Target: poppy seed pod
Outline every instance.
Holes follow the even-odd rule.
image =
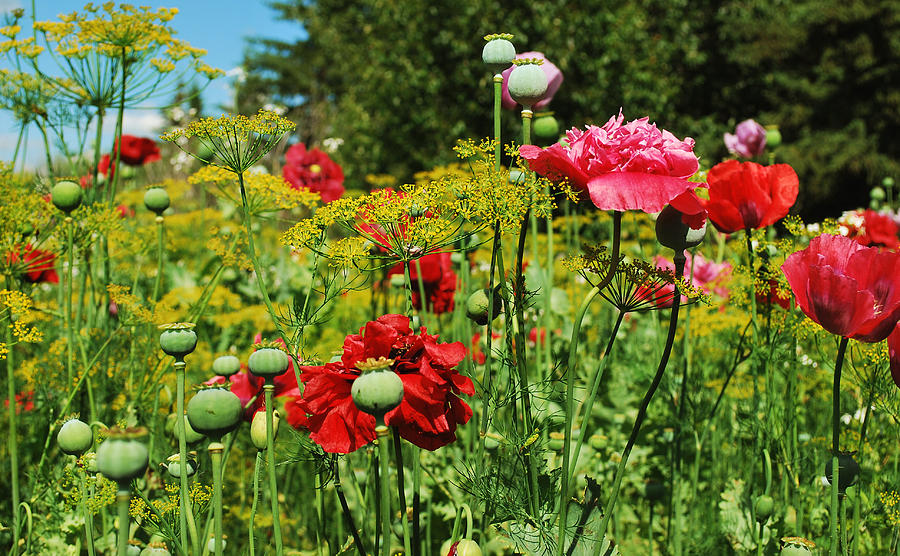
[[[248,367],[251,373],[255,375],[270,378],[280,375],[287,371],[290,364],[290,359],[286,352],[279,348],[275,347],[264,347],[251,354],[248,360]]]
[[[60,429],[57,435],[57,441],[60,448],[64,453],[71,455],[80,455],[90,448],[93,442],[93,435],[91,427],[89,425],[78,419],[73,418],[65,422]]]
[[[202,389],[188,402],[187,411],[188,420],[193,428],[197,431],[205,434],[215,441],[219,440],[225,434],[233,430],[239,425],[242,412],[241,402],[237,395],[226,389],[213,386]]]
[[[774,512],[774,501],[772,497],[767,495],[762,495],[757,497],[754,504],[754,512],[758,523],[766,523]]]
[[[351,396],[354,404],[359,410],[374,416],[380,420],[388,412],[400,405],[404,394],[404,388],[402,380],[390,367],[395,361],[383,358],[371,359],[357,363],[357,367],[363,373],[360,377],[355,379],[351,387]]]
[[[780,552],[780,556],[805,556],[813,554],[811,549],[817,546],[813,542],[801,537],[783,537],[781,540],[784,544]]]
[[[53,204],[60,210],[68,214],[80,206],[83,194],[82,189],[78,184],[70,181],[60,181],[51,190],[51,199]]]
[[[684,223],[681,212],[669,205],[664,208],[657,217],[655,228],[658,241],[664,246],[672,249],[679,254],[685,250],[700,245],[705,235],[707,226],[705,221],[700,229],[694,229]]]
[[[107,431],[108,437],[98,448],[96,454],[96,459],[98,471],[108,478],[119,483],[120,485],[129,483],[133,479],[137,478],[144,474],[149,461],[149,454],[148,449],[143,440],[147,435],[147,428],[123,429],[111,429]]]
[[[166,190],[160,187],[149,188],[145,193],[144,198],[145,207],[160,216],[170,205],[170,198]]]
[[[197,344],[197,336],[193,329],[195,325],[192,323],[170,323],[159,326],[163,331],[160,336],[159,340],[161,349],[167,354],[174,357],[178,360],[183,360],[183,357],[193,352]]]
[[[489,69],[496,74],[500,73],[511,64],[516,55],[515,46],[509,41],[514,36],[507,34],[495,34],[485,36],[486,43],[483,49],[482,56],[483,62],[488,65]]]
[[[140,554],[143,556],[170,556],[171,554],[167,549],[164,543],[157,543],[151,542]]]
[[[212,366],[213,368],[213,372],[218,376],[222,376],[227,378],[241,371],[241,363],[238,357],[231,355],[225,355],[215,359]]]
[[[838,489],[841,494],[847,489],[846,488],[855,484],[859,475],[860,469],[858,464],[849,453],[839,453],[838,458],[839,473],[838,480]],[[833,458],[828,458],[825,468],[825,477],[831,482],[833,471]]]
[[[516,66],[509,75],[508,88],[510,95],[513,99],[527,109],[542,99],[547,92],[548,84],[547,76],[537,63],[532,59],[516,60]]]

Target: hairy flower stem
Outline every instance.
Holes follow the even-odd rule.
[[[200,539],[198,535],[193,513],[187,474],[185,471],[187,463],[187,451],[184,401],[185,401],[185,374],[186,363],[182,360],[175,360],[174,366],[176,377],[176,428],[179,446],[179,464],[181,468],[179,495],[180,508],[179,517],[179,532],[181,536],[181,543],[183,547],[188,547],[188,535],[190,535],[191,545],[195,554],[200,554]]]
[[[490,406],[492,398],[492,385],[493,379],[492,368],[493,354],[492,339],[493,319],[498,315],[494,315],[494,303],[488,303],[488,322],[485,327],[485,335],[487,346],[485,353],[485,364],[484,377],[485,383],[480,422],[480,440],[477,461],[482,461],[484,455],[486,435],[490,418]],[[494,289],[494,280],[497,256],[497,252],[501,249],[499,224],[496,224],[492,244],[492,251],[488,281],[488,291],[492,293]],[[488,512],[484,512],[482,516],[486,516]]]
[[[358,530],[344,493],[340,477],[340,469],[339,460],[335,458],[333,464],[333,484],[341,506],[342,512],[353,537],[355,545],[360,556],[366,556],[367,553],[361,537]],[[251,550],[251,556],[254,556],[253,552]]]
[[[13,523],[12,530],[12,547],[11,554],[18,555],[19,551],[19,537],[20,527],[19,508],[20,498],[18,474],[19,470],[18,459],[16,414],[17,408],[15,380],[15,354],[13,344],[12,326],[5,326],[5,342],[8,347],[8,351],[6,355],[7,383],[7,410],[9,426],[7,438],[12,489],[10,501],[12,505],[11,510]],[[7,290],[14,291],[10,281],[7,277]],[[11,324],[12,311],[8,309]]]
[[[253,483],[253,495],[248,526],[249,534],[249,552],[250,556],[255,556],[255,540],[254,523],[258,505],[259,497],[259,478],[262,459],[262,451],[257,451],[255,461]]]
[[[502,91],[503,75],[498,73],[493,76],[493,127],[494,153],[495,157],[494,166],[494,170],[499,173],[501,166],[501,113]]]
[[[272,303],[266,287],[263,275],[263,270],[259,262],[255,247],[251,225],[251,216],[246,194],[243,177],[243,172],[238,172],[238,177],[242,202],[244,226],[248,242],[248,249],[257,279],[257,283],[268,311],[286,347],[290,350],[289,338],[284,329]]]
[[[655,375],[647,392],[641,402],[631,433],[627,442],[617,469],[611,496],[609,501],[604,508],[604,516],[597,535],[598,541],[595,547],[594,556],[598,556],[601,550],[610,519],[613,514],[627,464],[632,450],[636,442],[642,425],[653,397],[661,382],[674,344],[681,298],[681,294],[676,283],[665,346]],[[682,276],[686,260],[683,254],[676,253],[674,258],[675,276]]]
[[[130,489],[127,484],[119,484],[119,488],[116,497],[118,512],[118,528],[117,551],[117,556],[127,556],[129,532],[129,513]]]
[[[273,529],[276,545],[276,556],[283,556],[283,547],[280,520],[280,514],[278,504],[278,494],[275,470],[274,437],[273,415],[274,411],[274,407],[272,398],[275,386],[272,378],[267,377],[264,386],[266,413],[267,451],[267,462],[271,503],[272,507]]]
[[[118,105],[113,147],[114,160],[110,160],[110,166],[108,171],[107,190],[107,197],[106,201],[111,207],[114,199],[120,173],[121,145],[121,139],[123,128],[125,98],[126,92],[126,79],[130,70],[127,56],[126,49],[123,45],[121,55],[121,64],[122,78],[120,96]]]
[[[376,427],[376,433],[378,445],[378,456],[380,467],[380,505],[382,525],[382,540],[381,556],[391,556],[391,516],[389,486],[389,450],[387,437],[390,433],[388,427],[382,424]]]
[[[569,471],[571,463],[571,448],[574,405],[574,383],[577,376],[575,370],[577,362],[577,352],[581,325],[588,308],[596,296],[611,282],[618,264],[620,247],[622,212],[616,211],[613,215],[612,250],[610,265],[602,279],[591,289],[582,302],[574,321],[568,356],[566,363],[566,419],[564,432],[563,461],[559,505],[558,556],[563,556],[566,543],[566,531],[570,477]],[[603,542],[598,542],[599,547]]]
[[[164,219],[161,215],[156,217],[157,231],[157,271],[154,283],[153,294],[151,301],[154,303],[158,300],[159,292],[163,270],[164,260]]]
[[[399,436],[397,427],[393,427],[393,435],[394,461],[397,472],[398,494],[401,510],[401,520],[404,544],[404,554],[412,554],[411,547],[409,525],[409,521],[407,518],[407,506],[404,482],[404,471],[401,440]]]
[[[214,550],[215,556],[223,556],[222,502],[222,466],[223,468],[222,456],[224,449],[224,445],[220,442],[211,442],[207,447],[211,462],[213,478],[213,499],[214,521]]]
[[[67,385],[72,383],[74,371],[74,365],[73,361],[74,355],[74,324],[72,321],[72,301],[73,279],[74,255],[74,220],[68,215],[65,219],[66,232],[67,260],[65,291],[64,325],[67,335],[66,358],[66,369]],[[92,420],[95,416],[91,415]]]
[[[835,363],[833,386],[832,436],[832,465],[831,490],[831,506],[830,517],[831,541],[830,552],[831,556],[837,556],[840,544],[839,521],[839,461],[838,457],[840,448],[840,389],[841,373],[846,350],[850,339],[845,337],[840,340]]]

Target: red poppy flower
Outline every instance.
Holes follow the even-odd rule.
[[[729,160],[713,167],[708,173],[709,199],[706,203],[709,218],[720,231],[727,233],[769,226],[784,217],[796,200],[799,187],[799,178],[790,165],[780,164],[765,167],[753,162],[739,162],[735,160]]]
[[[121,151],[118,157],[122,163],[133,166],[140,166],[150,162],[156,161],[161,159],[161,153],[156,143],[153,139],[128,135],[121,135],[121,141],[116,141],[116,146],[111,156],[115,156],[116,151],[121,144]]]
[[[483,365],[486,361],[486,357],[484,349],[488,349],[487,342],[481,342],[482,334],[477,332],[473,334],[472,341],[472,347],[471,351],[472,359],[476,364]],[[491,331],[492,345],[496,339],[497,340],[503,337],[498,333]],[[492,348],[496,346],[491,346]]]
[[[859,226],[851,226],[849,236],[863,245],[879,247],[885,247],[889,249],[896,250],[900,244],[898,241],[898,231],[900,231],[897,224],[889,215],[880,213],[870,209],[868,209],[857,216],[861,216],[861,222]]]
[[[317,148],[308,151],[303,143],[299,143],[290,147],[286,153],[283,174],[284,179],[296,189],[303,187],[319,194],[323,202],[328,203],[341,197],[346,189],[343,187],[344,175],[340,166],[336,163],[324,152]]]
[[[798,305],[804,313],[831,333],[865,342],[879,342],[889,335],[900,319],[900,254],[863,246],[848,237],[823,234],[811,240],[807,248],[789,256],[781,268],[787,279]]]
[[[305,426],[310,432],[310,438],[328,452],[349,453],[375,439],[375,418],[357,409],[350,394],[353,382],[360,374],[357,364],[370,358],[384,357],[394,360],[393,369],[400,377],[404,386],[404,398],[399,406],[385,415],[385,424],[397,427],[401,437],[422,448],[434,450],[454,441],[457,425],[467,423],[472,414],[470,407],[459,398],[459,394],[474,395],[474,388],[471,379],[459,374],[455,367],[467,355],[463,343],[439,344],[435,335],[429,335],[423,328],[417,335],[410,329],[408,317],[390,314],[368,323],[357,333],[345,338],[343,355],[340,360],[320,366],[302,366],[301,380],[305,385],[302,397],[290,402],[287,407],[289,424]]]
[[[786,310],[790,310],[790,297],[779,293],[778,288],[778,281],[774,279],[770,279],[767,283],[767,289],[761,291],[758,287],[756,293],[756,300],[758,304],[765,305],[775,304]]]
[[[7,254],[7,263],[12,266],[16,266],[21,259],[22,268],[16,267],[15,270],[23,274],[25,280],[32,283],[41,283],[46,282],[55,284],[59,283],[59,278],[55,268],[55,263],[56,255],[52,252],[35,249],[29,245],[23,248],[18,247]]]
[[[451,253],[442,252],[426,255],[409,263],[410,280],[412,285],[412,290],[411,294],[413,306],[418,310],[422,310],[422,302],[418,283],[420,275],[423,284],[429,310],[435,314],[440,314],[452,311],[454,307],[454,297],[456,289],[457,277],[452,267]],[[399,263],[388,271],[388,276],[404,274],[404,263]]]
[[[30,411],[34,409],[34,405],[33,400],[34,394],[33,390],[29,390],[29,391],[17,393],[15,396],[16,414],[18,414],[22,411]],[[7,397],[4,401],[5,408],[9,408],[9,400]]]
[[[602,127],[587,126],[584,131],[574,128],[567,132],[566,147],[558,143],[544,149],[531,145],[520,146],[519,154],[529,162],[530,169],[554,181],[567,180],[573,188],[588,193],[593,203],[601,210],[640,210],[650,213],[659,211],[677,197],[699,185],[686,181],[699,169],[698,159],[693,152],[694,140],[690,138],[679,140],[668,131],[658,129],[647,117],[625,123],[621,112],[612,118]]]

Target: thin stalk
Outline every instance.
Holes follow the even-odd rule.
[[[253,498],[251,506],[249,524],[248,523],[249,537],[249,552],[250,556],[255,556],[255,540],[254,523],[257,510],[260,490],[259,487],[259,479],[262,456],[261,451],[257,451],[255,461],[253,483]]]
[[[388,427],[379,424],[376,428],[376,432],[378,444],[378,457],[380,465],[380,504],[382,527],[382,541],[381,556],[391,556],[391,516],[389,486],[389,450],[387,437],[390,433]]]
[[[164,262],[164,219],[161,215],[156,217],[157,231],[157,271],[154,283],[152,302],[155,303],[158,299]]]
[[[567,361],[566,382],[566,420],[564,432],[563,459],[563,471],[561,481],[559,510],[558,556],[563,556],[566,543],[566,531],[570,475],[571,448],[574,402],[574,384],[576,376],[577,351],[581,324],[588,308],[595,297],[611,282],[618,264],[621,233],[622,212],[615,211],[613,216],[612,251],[610,266],[606,271],[606,275],[589,292],[584,299],[575,317]],[[598,548],[603,542],[597,542]]]
[[[117,552],[118,556],[127,556],[129,532],[129,511],[130,489],[124,487],[120,484],[116,496],[118,511],[118,533]]]
[[[665,345],[656,373],[651,384],[640,405],[634,425],[617,469],[612,494],[608,503],[604,508],[605,514],[597,536],[598,540],[593,556],[598,556],[601,550],[610,519],[613,514],[629,457],[637,439],[651,401],[663,377],[674,342],[678,319],[678,315],[682,297],[676,284],[670,317],[669,328]],[[682,254],[677,253],[674,259],[676,276],[680,276],[684,273],[685,258]]]
[[[181,472],[180,476],[179,501],[180,505],[179,520],[179,530],[182,546],[188,547],[188,534],[195,554],[201,554],[200,539],[198,534],[193,512],[187,473]],[[182,360],[178,360],[173,364],[176,375],[176,428],[178,436],[179,450],[179,464],[183,470],[187,464],[187,451],[184,401],[185,397],[185,371],[186,363]]]
[[[275,470],[274,437],[273,415],[274,409],[272,398],[275,386],[272,378],[267,377],[264,386],[266,413],[267,449],[267,462],[269,481],[269,486],[272,509],[273,527],[276,545],[276,556],[283,556],[283,547],[280,520],[280,514],[278,504],[278,494]]]
[[[85,530],[86,544],[89,556],[94,556],[93,526],[92,525],[93,518],[89,511],[87,504],[86,471],[82,469],[82,475],[80,479],[80,485],[81,497],[80,504],[85,522],[84,527]]]
[[[860,436],[857,447],[857,457],[862,462],[862,454],[868,427],[872,404],[875,393],[874,385],[870,385],[870,390],[865,407],[865,411],[861,425]],[[854,501],[853,522],[855,526],[852,543],[852,554],[858,554],[859,544],[859,525],[860,506],[861,498],[860,494],[861,488],[861,476],[856,485],[857,493]]]
[[[357,528],[350,509],[343,491],[340,475],[339,463],[336,458],[333,465],[334,477],[334,487],[340,503],[343,514],[354,540],[354,543],[360,556],[366,556],[367,553],[361,537]],[[250,556],[254,556],[252,552]]]
[[[498,315],[494,315],[494,305],[491,301],[488,305],[488,321],[485,327],[485,335],[487,346],[485,353],[484,388],[484,395],[482,401],[482,409],[480,423],[480,440],[477,461],[482,461],[484,456],[485,442],[490,414],[490,408],[492,397],[492,385],[493,379],[492,368],[493,354],[492,339],[493,319]],[[494,230],[491,260],[488,281],[488,297],[493,300],[495,270],[496,266],[497,253],[500,248],[500,229],[498,223]]]
[[[72,289],[74,258],[74,251],[73,247],[74,239],[74,225],[72,217],[68,215],[65,219],[66,230],[67,260],[65,291],[65,300],[64,325],[66,329],[67,336],[66,357],[67,383],[71,384],[73,377],[74,341],[75,343],[72,316]]]
[[[420,514],[420,497],[421,473],[419,457],[420,453],[417,447],[413,461],[413,513],[414,517],[413,524],[413,556],[421,556],[422,548],[419,514]],[[430,525],[432,520],[428,519],[429,535],[430,540]],[[429,512],[425,515],[430,515],[430,498],[429,499]]]
[[[845,337],[840,341],[836,358],[834,374],[833,389],[832,434],[832,462],[831,493],[831,510],[830,514],[831,522],[831,541],[830,552],[831,556],[837,556],[840,544],[839,525],[839,477],[840,473],[838,456],[840,448],[840,384],[842,367],[849,338]]]
[[[15,366],[15,354],[14,343],[11,326],[5,326],[5,342],[8,347],[8,351],[6,355],[7,383],[7,410],[9,425],[9,432],[7,438],[7,444],[10,457],[10,468],[12,488],[11,499],[13,523],[13,542],[11,554],[19,555],[19,534],[20,530],[19,507],[20,502],[19,479],[18,475],[19,469],[18,459],[16,413],[17,408],[16,397],[15,376],[14,372]],[[7,288],[12,292],[11,280],[7,277]]]
[[[214,548],[215,556],[223,556],[223,547],[222,510],[222,466],[223,468],[222,456],[224,449],[224,445],[220,442],[211,442],[208,447],[208,450],[211,462],[213,478],[214,538]]]
[[[121,138],[123,130],[124,111],[126,88],[126,81],[129,65],[126,56],[126,48],[122,46],[121,61],[122,80],[114,137],[114,160],[111,160],[111,164],[108,172],[109,176],[107,183],[107,204],[112,205],[120,173],[121,145]]]
[[[407,515],[407,507],[404,480],[404,470],[401,439],[400,438],[396,426],[393,431],[393,441],[395,466],[397,470],[398,494],[401,510],[401,521],[403,533],[404,549],[404,554],[412,554],[409,526]]]
[[[495,152],[494,170],[499,173],[501,165],[501,113],[502,91],[503,75],[498,73],[493,76],[493,136]]]

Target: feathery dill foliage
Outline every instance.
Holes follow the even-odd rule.
[[[198,73],[210,80],[224,74],[221,70],[210,67],[202,59],[207,52],[177,38],[168,24],[179,11],[173,8],[154,9],[123,4],[117,7],[112,1],[98,6],[88,3],[83,10],[60,15],[60,20],[34,22],[34,29],[44,41],[64,78],[53,77],[38,68],[37,58],[46,48],[36,44],[32,38],[17,40],[15,32],[7,34],[10,40],[0,43],[0,52],[8,52],[27,58],[42,77],[52,82],[60,94],[76,102],[100,107],[111,106],[116,101],[132,106],[161,91],[162,87],[173,90]],[[17,16],[10,28],[20,30]]]
[[[599,294],[623,313],[638,311],[646,311],[668,307],[674,299],[675,285],[688,302],[702,301],[709,304],[708,296],[682,277],[675,275],[674,271],[661,268],[641,259],[628,259],[622,257],[616,262],[612,280]],[[604,246],[594,247],[586,246],[582,255],[570,257],[564,260],[564,266],[571,271],[579,273],[589,283],[595,286],[613,265],[612,258]]]
[[[317,205],[320,200],[320,195],[305,188],[295,189],[281,177],[265,173],[249,172],[244,177],[244,182],[250,214],[255,216],[260,214],[282,210],[291,210],[302,207],[311,208]],[[241,204],[240,196],[234,194],[235,174],[218,166],[208,165],[200,169],[188,178],[189,184],[207,184],[213,186],[207,189],[217,196],[224,198],[237,205]]]
[[[273,148],[286,134],[293,131],[297,125],[272,111],[261,109],[256,115],[249,117],[242,115],[223,115],[217,118],[202,118],[191,123],[185,129],[174,129],[160,136],[162,140],[174,143],[188,154],[204,162],[209,163],[184,148],[183,144],[187,140],[195,137],[222,161],[223,164],[211,163],[236,174],[242,174],[255,164]]]
[[[0,197],[3,201],[0,205],[0,249],[7,253],[14,250],[15,246],[28,241],[36,230],[46,230],[55,211],[52,205],[43,200],[41,196],[34,190],[33,184],[25,180],[21,175],[13,173],[12,165],[7,162],[0,161]],[[0,258],[0,268],[5,263]]]

